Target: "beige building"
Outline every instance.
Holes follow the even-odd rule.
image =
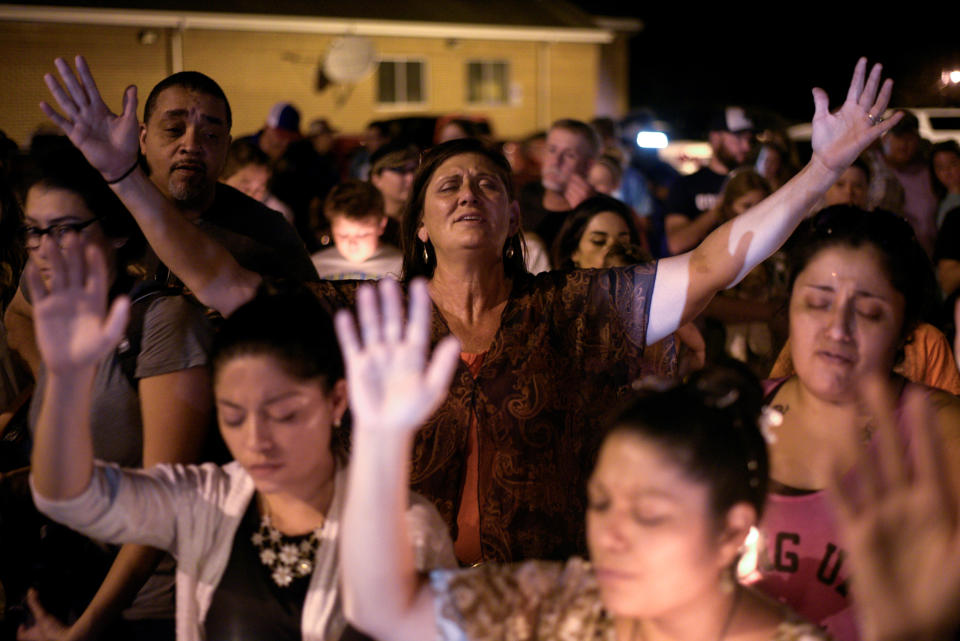
[[[272,103],[287,99],[300,109],[305,122],[323,116],[343,132],[360,132],[370,120],[404,116],[458,114],[488,117],[498,138],[518,137],[543,128],[559,116],[588,119],[596,115],[622,116],[627,106],[626,33],[637,26],[629,21],[598,21],[565,3],[502,0],[450,3],[452,10],[436,12],[446,3],[415,5],[384,2],[310,2],[306,0],[273,0],[256,12],[236,13],[236,7],[252,4],[228,2],[211,9],[213,3],[179,4],[176,9],[91,8],[42,5],[0,5],[0,77],[6,92],[0,104],[0,128],[22,145],[45,119],[36,105],[49,96],[41,77],[53,71],[52,58],[84,54],[110,107],[117,110],[124,87],[134,83],[140,90],[141,105],[151,87],[168,74],[190,68],[209,74],[221,84],[233,107],[235,135],[259,130]]]

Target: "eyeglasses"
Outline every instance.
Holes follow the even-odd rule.
[[[100,219],[97,217],[79,222],[62,222],[43,228],[29,225],[25,225],[22,229],[25,237],[25,245],[28,250],[35,250],[40,247],[43,236],[49,234],[58,245],[62,247],[68,234],[73,233],[79,234],[81,231]]]

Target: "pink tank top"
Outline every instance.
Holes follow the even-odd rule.
[[[859,641],[860,637],[849,592],[849,569],[844,558],[843,544],[838,535],[832,507],[826,491],[817,491],[800,495],[770,493],[760,527],[762,546],[761,577],[755,585],[768,594],[787,604],[805,618],[822,626],[836,641]],[[900,419],[905,393],[899,400],[897,411],[898,424],[909,451],[910,437],[908,428]],[[765,386],[769,398],[782,381],[767,381]]]

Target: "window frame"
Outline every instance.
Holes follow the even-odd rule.
[[[511,61],[506,58],[473,58],[465,60],[465,94],[464,99],[466,105],[484,107],[507,106],[511,104],[510,78],[511,74]],[[495,65],[503,64],[504,69],[503,100],[482,100],[474,101],[470,99],[471,90],[470,81],[470,65],[480,65],[481,71],[481,84],[492,71],[488,71]]]
[[[429,70],[427,57],[417,56],[389,55],[381,57],[378,61],[374,99],[377,109],[386,110],[402,110],[424,108],[429,104]],[[384,63],[390,63],[395,65],[395,70],[403,68],[403,78],[401,82],[399,74],[395,72],[394,85],[395,93],[399,86],[403,88],[403,101],[381,101],[380,90],[380,66]],[[420,83],[421,95],[421,101],[408,101],[406,93],[406,65],[410,63],[419,63],[421,70],[421,79]]]

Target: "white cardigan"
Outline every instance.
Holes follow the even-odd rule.
[[[97,462],[91,482],[83,494],[66,501],[49,501],[32,491],[36,506],[48,516],[92,538],[111,543],[140,543],[170,552],[177,559],[176,622],[178,641],[199,641],[204,638],[204,621],[214,592],[226,568],[235,533],[254,494],[253,480],[239,464],[159,465],[147,470],[131,470]],[[345,495],[346,471],[341,469],[336,474],[333,500],[324,523],[314,569],[303,608],[301,631],[303,640],[338,640],[345,626],[340,597],[338,539]],[[457,567],[446,526],[431,504],[413,493],[407,515],[418,568],[424,571],[440,567]]]

